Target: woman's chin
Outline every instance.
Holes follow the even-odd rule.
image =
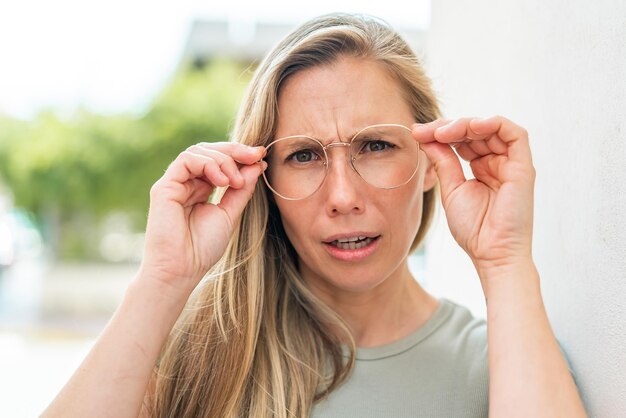
[[[329,277],[317,279],[322,283],[315,283],[316,288],[322,287],[325,291],[325,292],[335,296],[339,292],[349,294],[363,293],[372,290],[384,282],[384,279],[380,280],[380,276],[375,277],[371,277],[360,275],[358,271],[354,271],[350,274],[355,278],[352,280],[346,280],[345,274],[332,275]]]

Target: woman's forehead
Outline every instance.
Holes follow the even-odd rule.
[[[349,138],[360,129],[368,125],[380,123],[410,123],[411,113],[408,105],[400,89],[399,83],[377,64],[366,60],[352,58],[340,61],[331,65],[318,66],[303,70],[290,76],[282,87],[278,99],[278,120],[276,137],[303,134],[323,138]]]

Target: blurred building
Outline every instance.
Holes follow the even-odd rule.
[[[247,62],[259,61],[266,53],[296,26],[296,24],[274,23],[267,23],[252,21],[199,20],[194,22],[184,49],[182,62],[191,62],[194,66],[201,67],[213,58],[229,58],[240,61]],[[418,56],[422,56],[426,41],[426,32],[410,28],[395,28],[408,43]]]

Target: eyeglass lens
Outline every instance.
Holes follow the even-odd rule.
[[[351,141],[350,148],[351,161],[358,174],[369,184],[378,188],[388,189],[398,187],[408,182],[417,170],[419,147],[408,129],[399,125],[379,125],[364,129]],[[328,164],[327,156],[332,153],[329,148],[327,153],[319,142],[306,136],[297,136],[277,140],[267,148],[266,162],[268,166],[264,174],[268,186],[277,194],[287,199],[296,200],[305,198],[316,192],[322,184],[326,175]]]

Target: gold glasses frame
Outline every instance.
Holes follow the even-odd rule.
[[[327,150],[336,147],[348,147],[350,167],[356,172],[358,176],[370,186],[386,190],[395,189],[403,186],[407,184],[413,179],[419,168],[419,155],[420,149],[419,142],[415,141],[418,156],[415,168],[410,177],[404,182],[396,186],[388,187],[381,187],[373,185],[365,179],[355,166],[356,159],[352,154],[352,143],[361,133],[369,129],[375,128],[392,127],[397,127],[405,129],[410,133],[412,129],[400,124],[377,124],[367,126],[358,131],[348,142],[332,142],[325,146],[319,139],[306,135],[293,135],[279,138],[272,141],[264,148],[268,149],[277,143],[286,140],[296,138],[305,138],[310,139],[316,142],[324,152],[323,164],[325,169],[324,176],[317,188],[305,197],[295,198],[286,197],[275,190],[271,185],[266,175],[266,170],[262,174],[267,187],[276,195],[286,200],[295,201],[306,199],[314,194],[321,188],[327,177],[330,161]]]

